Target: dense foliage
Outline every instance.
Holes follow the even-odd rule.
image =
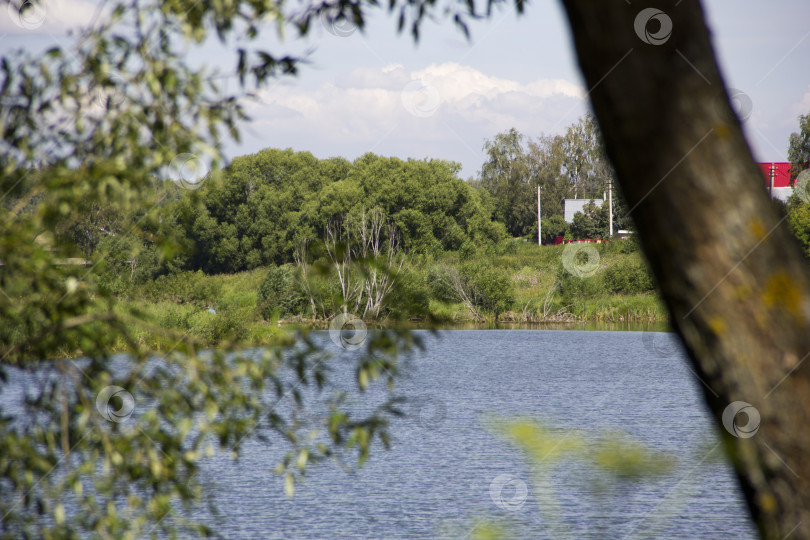
[[[613,241],[606,244],[584,244],[592,247],[599,256],[595,259],[595,270],[584,275],[577,275],[560,263],[556,268],[556,279],[561,301],[568,311],[574,313],[588,312],[585,305],[589,302],[601,302],[605,297],[653,294],[655,290],[655,283],[646,261],[641,255],[638,243],[634,238],[629,239]],[[578,254],[583,260],[579,263],[585,263],[587,259],[582,252]]]
[[[367,154],[352,163],[340,158],[318,160],[308,153],[267,149],[253,155],[236,158],[220,176],[208,179],[202,188],[167,207],[168,219],[175,222],[183,237],[191,241],[194,255],[186,263],[189,269],[200,268],[208,272],[233,272],[265,265],[293,262],[295,250],[305,241],[322,238],[328,222],[335,219],[355,218],[372,209],[378,209],[397,226],[404,251],[412,253],[458,249],[465,240],[498,241],[504,237],[503,228],[490,220],[491,211],[484,197],[456,176],[457,166],[445,161],[406,161]],[[322,256],[322,251],[314,251],[314,257]]]
[[[74,220],[59,229],[61,236],[75,242],[86,256],[107,261],[99,274],[102,284],[115,293],[126,293],[129,284],[146,282],[169,272],[202,270],[209,273],[231,272],[295,262],[295,252],[307,243],[309,263],[325,258],[323,242],[328,224],[336,220],[358,220],[367,212],[378,211],[396,228],[400,250],[411,255],[459,250],[463,260],[475,245],[501,242],[507,235],[537,237],[536,186],[540,185],[543,199],[543,243],[553,243],[556,238],[604,238],[608,236],[608,205],[589,205],[569,224],[562,219],[564,197],[602,194],[610,175],[591,116],[569,127],[564,136],[542,138],[524,148],[523,137],[513,129],[486,143],[489,160],[483,165],[480,180],[469,183],[457,178],[458,165],[440,160],[402,160],[367,154],[352,162],[340,158],[318,159],[306,152],[270,149],[234,159],[227,168],[198,179],[197,189],[185,190],[172,183],[153,181],[147,190],[156,202],[149,214],[137,211],[117,213],[97,204],[81,208]],[[630,218],[618,192],[614,198],[614,229],[630,228]],[[174,256],[166,257],[161,250],[171,249]]]
[[[261,314],[265,319],[270,320],[276,317],[289,317],[302,314],[307,306],[307,300],[301,289],[297,284],[294,270],[288,266],[272,266],[268,271],[258,290],[258,303]]]
[[[793,235],[798,241],[805,255],[810,259],[810,198],[806,199],[802,198],[799,194],[794,194],[789,200],[786,206],[788,225]]]
[[[788,154],[788,159],[791,164],[791,179],[795,180],[801,172],[810,168],[810,113],[799,116],[799,131],[791,134],[789,138]]]
[[[810,259],[810,113],[798,116],[798,131],[790,134],[787,155],[791,165],[790,174],[794,189],[794,193],[783,208],[787,215],[787,219],[790,230],[799,242],[805,255]]]

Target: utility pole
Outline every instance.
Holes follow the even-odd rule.
[[[609,238],[613,238],[613,219],[612,196],[612,180],[608,180],[608,193],[609,215]]]
[[[542,245],[541,238],[542,238],[541,233],[541,204],[540,191],[540,187],[538,184],[537,191],[537,205],[538,211],[537,209],[538,215],[538,245],[540,246]]]
[[[770,167],[770,175],[769,194],[770,198],[773,198],[773,192],[775,173],[775,165],[773,162]]]

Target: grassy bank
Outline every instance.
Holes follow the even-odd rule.
[[[566,251],[566,245],[540,247],[529,242],[515,242],[511,245],[476,253],[474,257],[484,257],[492,266],[505,272],[513,285],[514,297],[509,309],[498,315],[497,321],[534,323],[557,322],[604,321],[667,322],[666,310],[655,291],[644,261],[635,244],[629,241],[617,241],[610,244],[586,244],[598,253],[598,260],[591,264],[596,267],[594,273],[580,277],[568,272],[563,263]],[[463,303],[441,302],[431,299],[430,311],[442,321],[464,321],[472,318]],[[440,263],[463,265],[465,261],[457,253],[446,256]],[[590,269],[574,256],[572,262],[575,268]],[[486,313],[487,320],[494,320],[494,313]],[[644,283],[627,283],[622,280],[644,281]],[[569,252],[576,249],[568,246]]]
[[[417,314],[403,313],[395,320],[387,309],[379,318],[365,317],[368,326],[406,324],[417,328],[429,321],[450,326],[469,323],[491,327],[495,324],[575,324],[587,321],[655,323],[666,322],[666,312],[655,291],[640,253],[631,241],[618,241],[607,244],[589,244],[592,253],[570,258],[572,248],[561,245],[539,247],[527,242],[516,240],[484,249],[421,256],[408,259],[402,267],[399,281],[409,294],[420,298],[426,309]],[[297,324],[323,328],[326,324],[323,317],[313,318],[307,302],[297,304],[306,307],[297,313],[274,318],[272,300],[270,306],[259,292],[268,275],[268,267],[234,274],[207,275],[198,271],[160,277],[153,282],[128,288],[119,295],[116,311],[143,315],[152,324],[133,326],[133,337],[140,345],[153,349],[170,349],[180,335],[192,336],[202,344],[212,344],[224,339],[253,344],[269,343],[279,337],[282,324]],[[479,272],[481,268],[503,281],[502,294],[506,300],[493,309],[487,309],[485,301],[472,312],[468,303],[457,300],[447,278],[447,274]],[[574,274],[563,264],[566,256],[574,266]],[[390,295],[393,303],[403,295],[399,291]],[[577,266],[589,271],[581,276],[576,275]],[[598,261],[587,260],[595,253]]]

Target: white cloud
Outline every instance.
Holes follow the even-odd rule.
[[[97,5],[88,0],[39,0],[35,2],[24,0],[10,0],[7,5],[0,8],[0,32],[11,34],[46,34],[59,35],[66,34],[68,30],[74,30],[92,23],[98,9]]]
[[[346,124],[364,127],[356,136],[361,138],[393,123],[411,123],[414,117],[422,120],[434,117],[432,121],[454,117],[467,122],[488,122],[495,131],[526,123],[528,113],[535,113],[547,109],[552,102],[570,101],[572,106],[584,100],[584,90],[580,87],[565,80],[538,80],[527,84],[490,76],[470,67],[448,62],[408,73],[403,66],[394,64],[381,68],[360,67],[333,83],[329,83],[310,89],[287,85],[277,86],[260,92],[261,106],[255,106],[252,113],[260,118],[272,119],[273,114],[267,116],[266,106],[279,107],[299,112],[299,120],[316,123],[319,128],[332,128],[335,134],[341,133]],[[422,106],[429,106],[430,111],[422,110]]]
[[[261,145],[282,147],[291,146],[323,155],[360,155],[367,151],[386,152],[405,157],[437,157],[464,162],[464,174],[473,174],[482,162],[482,141],[512,127],[532,137],[545,133],[558,133],[583,114],[586,108],[585,93],[581,87],[569,81],[540,79],[526,83],[491,76],[471,67],[448,61],[411,72],[398,63],[380,67],[359,67],[333,82],[309,88],[301,84],[280,84],[259,92],[257,101],[249,104],[248,113],[254,120],[247,131],[262,134]]]
[[[800,115],[806,115],[810,110],[810,85],[808,85],[807,91],[798,102],[792,105],[790,109],[790,112],[797,117]],[[790,120],[795,124],[795,118]]]

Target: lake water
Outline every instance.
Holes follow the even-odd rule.
[[[428,349],[417,354],[407,377],[396,385],[403,394],[419,397],[408,409],[410,417],[393,422],[393,450],[377,449],[363,468],[349,474],[335,464],[323,464],[312,470],[291,499],[284,496],[282,479],[271,472],[282,451],[248,442],[238,462],[216,457],[203,468],[204,480],[213,483],[222,520],[212,523],[226,538],[407,538],[464,537],[477,519],[497,520],[510,526],[510,538],[555,538],[537,504],[548,496],[533,480],[531,467],[517,450],[488,430],[483,419],[492,414],[503,417],[530,416],[557,427],[595,433],[606,428],[619,429],[656,450],[673,452],[679,466],[668,476],[639,483],[616,482],[611,491],[595,493],[596,478],[587,465],[575,461],[563,463],[553,475],[553,498],[559,506],[558,518],[572,538],[714,538],[743,539],[756,537],[729,465],[722,460],[717,430],[703,403],[700,388],[672,334],[649,332],[547,331],[515,330],[442,331],[437,335],[422,333]]]

